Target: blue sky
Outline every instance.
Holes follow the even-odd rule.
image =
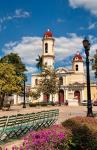
[[[82,41],[84,37],[88,37],[90,39],[91,45],[91,49],[90,53],[91,57],[94,55],[95,51],[97,48],[97,0],[41,0],[0,0],[0,53],[0,57],[1,57],[11,52],[17,52],[21,57],[23,61],[26,65],[28,70],[28,81],[30,84],[31,74],[38,71],[36,67],[36,61],[37,55],[41,53],[42,45],[41,40],[45,31],[49,28],[52,31],[55,38],[55,57],[56,67],[62,66],[71,68],[71,60],[74,55],[79,50],[83,57],[85,57],[84,51],[83,50]],[[91,69],[91,75],[93,79],[93,72]]]

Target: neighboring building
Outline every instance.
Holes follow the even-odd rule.
[[[18,95],[16,94],[14,94],[8,98],[12,99],[13,103],[12,101],[13,106],[15,103],[15,105],[18,104],[22,104],[24,101],[24,93],[22,93]],[[28,83],[25,87],[25,99],[26,103],[29,103],[29,93],[31,89],[31,85],[29,84]]]
[[[67,99],[69,102],[71,101],[75,102],[76,100],[77,99],[80,104],[82,100],[86,99],[86,79],[84,69],[83,59],[79,52],[77,52],[73,58],[72,61],[72,65],[71,69],[68,69],[64,67],[60,67],[56,69],[56,73],[58,74],[59,80],[61,80],[61,85],[59,93],[55,94],[54,101],[57,102],[64,103]],[[48,30],[44,35],[42,41],[42,51],[43,65],[54,68],[54,60],[55,56],[54,51],[54,43],[55,41],[53,37],[52,32],[51,32]],[[32,91],[36,87],[41,79],[40,75],[38,74],[32,74],[32,81],[31,86],[32,84]],[[40,96],[39,101],[46,101],[50,100],[51,102],[51,96],[41,94],[41,98]],[[95,99],[97,98],[97,93],[96,85],[92,85],[91,88],[94,89],[90,91],[94,92],[92,94],[92,98]]]

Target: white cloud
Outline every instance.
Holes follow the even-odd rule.
[[[55,38],[55,46],[56,60],[58,61],[63,59],[66,58],[66,57],[76,53],[77,51],[81,51],[82,49],[82,38],[77,36],[76,34],[72,33],[67,35],[69,35],[69,37],[63,37]]]
[[[22,38],[20,42],[15,41],[17,42],[12,42],[12,41],[8,43],[5,44],[3,50],[5,53],[5,54],[7,53],[14,52],[18,53],[23,60],[26,64],[32,64],[36,62],[37,55],[40,53],[41,49],[41,44],[42,46],[41,39],[40,37],[22,37]]]
[[[23,18],[30,17],[30,13],[28,11],[24,11],[21,9],[16,9],[15,13],[14,18]]]
[[[38,55],[41,55],[42,49],[42,38],[40,37],[32,37],[28,36],[30,37],[21,37],[23,38],[19,41],[15,41],[15,42],[10,41],[10,42],[5,44],[2,50],[6,54],[11,52],[15,52],[19,54],[23,61],[26,65],[29,73],[32,73],[37,71],[36,64],[36,57],[37,59]],[[54,47],[55,53],[55,62],[57,63],[66,59],[67,60],[66,58],[70,56],[75,55],[77,51],[83,52],[82,51],[83,47],[82,42],[83,38],[78,36],[77,35],[73,33],[70,33],[66,36],[68,37],[56,37],[55,40],[55,49]],[[96,48],[97,50],[97,38],[93,37],[94,36],[89,36],[89,38],[91,42],[95,42],[96,43],[92,44],[90,52],[90,56],[93,56],[95,53]],[[85,53],[83,53],[84,58],[85,57]],[[65,66],[65,61],[64,64]]]
[[[69,0],[70,6],[73,8],[83,7],[85,9],[90,11],[93,15],[97,15],[97,0]]]
[[[32,73],[37,71],[37,68],[34,66],[26,66],[27,72],[27,74],[31,74],[29,73],[33,74]]]
[[[89,30],[93,29],[97,27],[97,22],[93,22],[95,23],[90,23],[88,27]]]
[[[24,11],[21,9],[16,9],[14,13],[12,14],[14,15],[8,15],[1,18],[0,17],[0,22],[1,24],[5,22],[5,21],[9,21],[17,18],[25,18],[30,17],[31,13],[30,15],[30,12],[26,11]]]
[[[91,30],[97,28],[97,22],[93,22],[93,24],[91,21],[87,27],[80,27],[80,30]]]
[[[15,41],[15,42],[10,41],[10,42],[5,44],[3,48],[3,51],[6,53],[4,54],[9,53],[13,51],[13,52],[17,52],[23,59],[25,63],[29,64],[37,62],[36,61],[36,59],[39,53],[40,54],[42,51],[42,38],[40,37],[22,37],[21,41],[19,42]],[[61,37],[55,38],[55,49],[54,47],[55,52],[55,56],[57,61],[61,60],[70,55],[76,53],[76,52],[81,50],[82,48],[82,38],[77,36],[76,34],[72,33],[67,35],[69,36],[67,37]]]
[[[59,18],[57,19],[57,23],[63,23],[65,21],[63,19]]]
[[[1,18],[0,19],[0,32],[2,29],[6,29],[4,28],[5,26],[3,28],[3,24],[6,22],[8,22],[15,19],[23,18],[27,18],[31,16],[31,13],[27,11],[25,11],[21,9],[16,9],[14,13],[12,14],[14,15],[8,15]]]

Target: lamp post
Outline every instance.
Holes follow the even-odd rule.
[[[87,110],[88,108],[87,113],[87,117],[93,117],[92,106],[91,100],[91,96],[90,83],[90,79],[89,66],[89,55],[90,47],[90,43],[88,39],[87,41],[86,37],[83,41],[83,47],[85,48],[86,60],[86,66],[87,80]]]
[[[23,107],[24,108],[26,108],[25,97],[25,78],[24,81],[24,93],[23,91],[24,96]]]

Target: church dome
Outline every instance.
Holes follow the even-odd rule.
[[[52,37],[52,33],[48,28],[48,31],[44,33],[44,37]]]
[[[73,61],[82,62],[83,60],[83,59],[79,52],[77,52],[73,59]]]

